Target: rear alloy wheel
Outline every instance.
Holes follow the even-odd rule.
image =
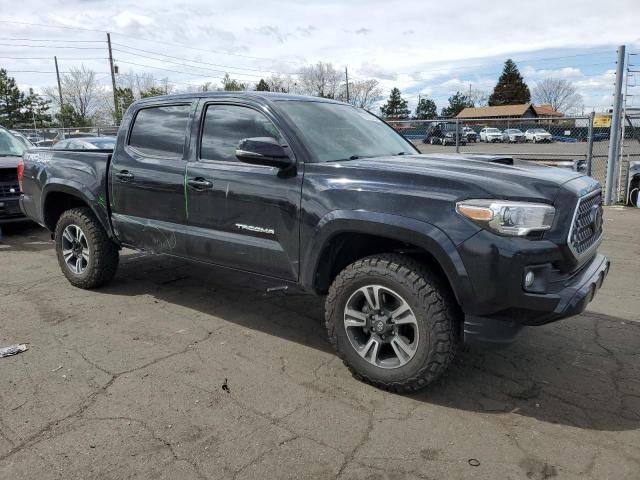
[[[86,207],[69,209],[62,213],[57,223],[54,236],[58,262],[63,273],[72,285],[82,288],[89,289],[98,287],[112,279],[116,272],[119,260],[118,246],[111,240],[105,230],[90,209]]]
[[[326,300],[325,318],[330,340],[338,354],[356,378],[378,387],[397,392],[413,392],[425,387],[439,377],[446,369],[454,357],[458,347],[459,339],[460,313],[449,289],[439,276],[434,275],[421,264],[412,258],[396,254],[381,254],[359,260],[345,268],[334,280]]]
[[[78,275],[84,273],[89,264],[90,256],[90,250],[86,236],[80,227],[74,224],[70,224],[65,227],[62,236],[62,255],[67,266],[73,273]]]

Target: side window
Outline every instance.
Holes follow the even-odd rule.
[[[187,124],[189,119],[190,105],[174,105],[145,108],[139,111],[135,117],[128,144],[143,154],[171,158],[182,158],[183,154]]]
[[[251,108],[233,105],[209,105],[206,109],[201,141],[200,158],[204,160],[215,161],[237,161],[235,150],[241,140],[245,138],[258,137],[272,137],[282,142],[282,138],[274,125],[262,114]]]

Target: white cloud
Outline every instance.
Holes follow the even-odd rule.
[[[637,20],[640,16],[640,3],[636,0],[616,0],[607,5],[606,15],[601,1],[582,0],[519,2],[516,9],[493,5],[479,8],[476,0],[462,0],[452,3],[418,1],[390,2],[386,0],[311,0],[303,2],[296,0],[269,1],[201,0],[179,3],[138,0],[133,7],[129,0],[92,1],[70,0],[26,0],[5,19],[21,22],[62,25],[97,30],[88,31],[0,24],[4,37],[52,39],[60,43],[42,43],[40,48],[2,46],[2,55],[46,57],[25,69],[26,61],[0,59],[0,65],[10,70],[53,70],[50,57],[59,56],[62,70],[83,63],[99,72],[108,71],[104,43],[94,45],[102,50],[82,50],[55,48],[66,45],[62,40],[105,40],[104,31],[111,31],[116,49],[137,48],[190,60],[212,63],[221,66],[200,66],[211,70],[190,68],[115,51],[116,60],[163,67],[179,73],[122,64],[123,70],[145,71],[179,82],[197,83],[208,79],[187,72],[216,77],[227,71],[244,81],[256,80],[272,71],[295,72],[304,64],[327,60],[340,69],[347,64],[352,77],[377,77],[386,89],[397,85],[411,99],[428,89],[441,107],[448,96],[473,84],[474,89],[491,89],[505,59],[510,56],[517,60],[527,80],[533,82],[552,74],[580,82],[581,88],[604,88],[604,82],[590,75],[600,74],[615,63],[615,46],[624,43],[640,50]],[[586,71],[580,66],[592,57],[568,57],[561,61],[529,62],[526,58],[561,57],[567,52],[588,51],[596,45],[611,64]],[[56,77],[49,74],[15,73],[20,85],[53,85]]]

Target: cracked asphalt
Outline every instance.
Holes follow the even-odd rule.
[[[104,288],[89,292],[71,287],[59,271],[49,234],[32,224],[5,226],[0,244],[0,346],[27,342],[29,351],[0,360],[0,478],[36,479],[280,479],[285,478],[408,479],[472,478],[477,479],[640,479],[640,209],[607,208],[605,215],[606,240],[601,248],[614,262],[606,283],[584,315],[525,331],[510,348],[499,351],[463,351],[443,379],[421,394],[405,396],[383,392],[354,380],[331,351],[322,324],[322,299],[296,294],[267,294],[264,281],[165,258],[125,251],[115,282]]]

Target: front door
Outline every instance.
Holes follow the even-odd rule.
[[[129,134],[122,145],[118,145],[112,159],[109,183],[113,225],[117,236],[124,244],[154,252],[186,255],[186,244],[184,230],[187,222],[185,203],[184,180],[187,162],[185,161],[191,104],[166,104],[141,108],[135,115]]]
[[[285,146],[286,141],[271,119],[262,112],[247,104],[214,102],[203,104],[199,109],[202,116],[194,159],[187,165],[187,204],[189,231],[189,256],[208,262],[288,280],[296,280],[298,276],[299,234],[299,215],[301,196],[302,172],[300,166],[285,175],[276,168],[242,163],[235,157],[235,150],[241,139],[253,137],[274,137]]]

